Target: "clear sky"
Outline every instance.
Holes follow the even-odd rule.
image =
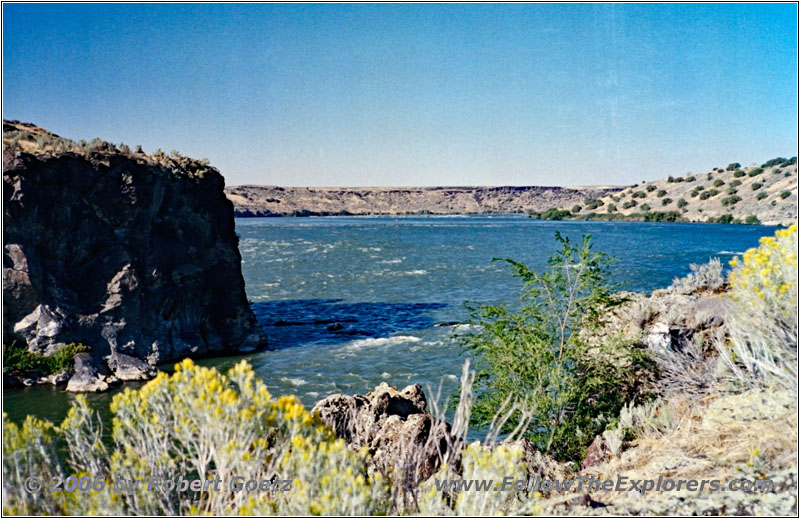
[[[163,4],[3,5],[3,117],[36,123],[65,137],[107,140],[209,158],[231,185],[242,183],[323,186],[415,185],[547,185],[628,184],[691,171],[700,172],[735,161],[745,164],[797,153],[797,6],[788,4],[648,4],[368,5]]]

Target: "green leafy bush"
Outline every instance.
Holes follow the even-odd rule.
[[[780,197],[781,199],[785,199],[789,197],[791,194],[791,192],[787,190],[780,192]]]
[[[741,167],[741,164],[737,163],[731,163],[727,166],[726,170],[729,171],[733,171]]]
[[[713,187],[719,187],[725,184],[724,180],[718,179],[713,182]]]
[[[692,175],[685,178],[686,183],[687,182],[694,182],[696,179],[696,177]]]
[[[763,173],[763,169],[761,168],[756,168],[747,173],[749,177],[754,177],[759,175]]]
[[[744,223],[744,224],[751,225],[758,225],[760,224],[760,220],[754,215],[750,215],[745,218]]]
[[[582,208],[581,206],[576,204],[572,207],[571,211],[573,214],[578,213],[580,212]]]
[[[543,220],[562,220],[571,217],[572,213],[568,210],[555,208],[551,208],[546,211],[542,213],[534,213],[530,216],[536,217]]]
[[[661,189],[656,194],[657,197],[662,197],[666,195],[668,191]]]
[[[651,192],[657,189],[656,186],[655,186],[651,184],[646,187],[646,191],[649,192]]]
[[[40,354],[29,352],[26,347],[14,344],[10,345],[3,345],[3,372],[11,374],[27,374],[34,372],[42,376],[48,376],[71,368],[74,356],[78,353],[87,351],[91,348],[84,345],[72,343],[63,346],[51,355],[47,356]]]
[[[760,201],[761,200],[762,200],[768,197],[767,193],[762,191],[763,192],[758,193],[758,194],[756,197],[756,199]]]
[[[645,212],[651,211],[649,210],[651,209],[650,206],[648,204],[642,204],[640,207],[641,210]]]
[[[731,187],[725,192],[729,195],[733,195],[737,194],[738,190],[736,188],[732,187]]]
[[[646,193],[642,191],[637,191],[632,193],[632,198],[644,198],[646,197]]]
[[[731,187],[737,187],[741,185],[743,183],[739,180],[738,179],[731,181],[729,185]]]
[[[652,222],[679,222],[684,220],[678,212],[674,211],[670,211],[666,212],[651,212],[643,214],[642,217],[643,221]]]
[[[709,218],[709,223],[716,223],[729,224],[734,223],[734,219],[733,215],[727,213],[720,216],[715,219],[713,218]]]
[[[661,201],[662,206],[665,206],[670,204],[673,200],[670,198],[663,198]]]
[[[684,199],[682,198],[677,201],[677,207],[682,208],[687,206],[688,204],[688,202]]]
[[[743,199],[740,199],[742,198],[737,196],[733,195],[735,196],[730,196],[723,199],[721,202],[723,206],[730,206],[734,205]]]
[[[797,163],[797,156],[793,157],[788,160],[780,165],[781,167],[785,167],[793,165]]]
[[[605,429],[609,418],[616,415],[631,395],[621,388],[629,388],[635,384],[632,366],[646,361],[642,351],[632,344],[611,340],[593,350],[578,331],[596,329],[602,325],[609,309],[623,302],[613,291],[608,281],[610,257],[592,250],[590,237],[586,235],[578,246],[556,232],[560,248],[549,260],[546,270],[537,272],[514,260],[495,258],[509,264],[523,284],[520,309],[512,310],[505,305],[472,307],[472,322],[475,331],[461,337],[463,346],[474,354],[477,362],[476,382],[482,390],[477,393],[472,415],[474,423],[486,426],[508,399],[519,401],[531,419],[525,429],[526,435],[542,452],[550,453],[560,459],[579,460],[594,437]],[[614,363],[601,351],[612,351],[626,356],[633,363],[624,368]],[[511,420],[509,431],[520,423]]]
[[[751,189],[754,191],[759,190],[764,185],[761,183],[756,182],[751,185]]]
[[[628,209],[636,206],[639,204],[635,201],[637,200],[630,200],[623,203],[622,208],[624,209]]]
[[[739,169],[737,169],[733,174],[734,177],[737,178],[745,176],[745,172],[743,170]]]
[[[609,213],[613,213],[617,211],[617,208],[615,204],[612,203],[607,206],[607,212]]]
[[[710,189],[702,192],[699,196],[701,200],[705,200],[719,194],[719,191],[715,189]]]

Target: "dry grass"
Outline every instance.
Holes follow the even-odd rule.
[[[797,446],[797,406],[790,393],[752,390],[741,394],[714,393],[701,398],[693,399],[686,395],[674,397],[660,404],[657,413],[662,415],[663,429],[647,431],[631,443],[621,456],[582,471],[587,475],[613,479],[621,475],[634,479],[656,479],[660,476],[684,479],[701,479],[727,481],[745,475],[759,477],[784,468],[796,468]],[[605,503],[614,503],[628,496],[617,492],[592,493],[593,498]]]

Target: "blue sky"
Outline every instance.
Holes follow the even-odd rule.
[[[797,8],[795,4],[570,4],[444,5],[87,4],[3,4],[3,117],[33,122],[74,140],[96,138],[210,158],[230,183],[330,186],[406,185],[547,185],[626,184],[741,162],[745,164],[797,153]]]

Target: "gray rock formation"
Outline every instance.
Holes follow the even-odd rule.
[[[224,180],[218,171],[200,162],[175,155],[147,155],[119,149],[102,141],[87,148],[33,126],[4,121],[3,190],[4,224],[3,291],[4,343],[26,344],[30,351],[49,355],[66,343],[83,343],[91,348],[91,353],[80,357],[68,390],[104,390],[106,373],[120,380],[137,380],[150,377],[156,364],[181,358],[247,352],[266,346],[266,340],[246,300],[234,225],[232,204],[224,197]]]
[[[450,437],[450,424],[434,417],[426,412],[426,399],[420,385],[409,386],[400,391],[383,383],[366,395],[349,396],[338,394],[329,396],[316,404],[311,413],[319,413],[323,421],[333,428],[339,437],[345,440],[351,448],[357,449],[366,446],[372,455],[371,462],[374,468],[392,477],[396,483],[405,487],[412,487],[433,475],[447,455],[452,441]]]

